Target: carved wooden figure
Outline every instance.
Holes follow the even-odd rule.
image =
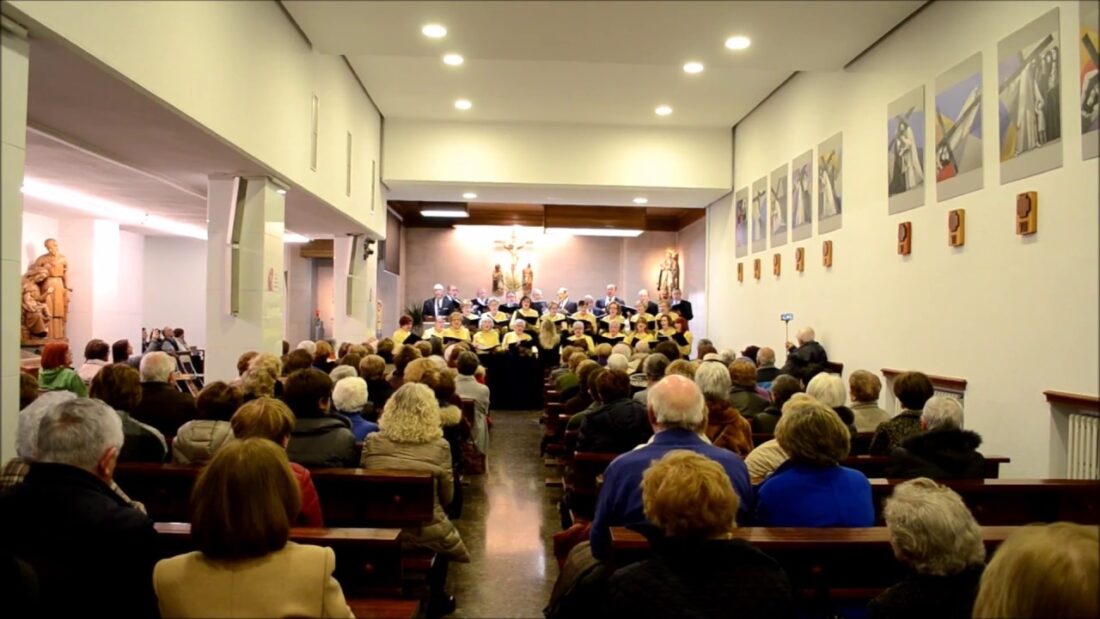
[[[824,241],[822,249],[823,253],[823,266],[827,267],[831,267],[833,263],[833,248],[832,241]]]
[[[899,255],[909,255],[911,252],[911,231],[912,229],[911,222],[901,222],[898,227],[898,248],[897,250]]]
[[[805,263],[805,251],[803,247],[798,247],[795,251],[795,268],[797,272],[803,272]]]
[[[1016,233],[1019,235],[1030,235],[1037,233],[1037,209],[1038,205],[1036,192],[1026,192],[1017,195],[1016,212]]]
[[[950,211],[948,215],[948,244],[952,247],[962,247],[965,243],[965,209],[956,209]]]

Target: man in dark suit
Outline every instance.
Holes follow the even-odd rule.
[[[614,284],[608,284],[606,288],[606,296],[595,301],[595,315],[600,316],[607,314],[607,306],[616,301],[620,306],[624,306],[625,302],[616,295],[617,291],[617,286]]]
[[[671,292],[671,301],[670,305],[671,309],[689,321],[693,319],[693,315],[692,306],[690,302],[682,298],[682,291],[678,289],[673,289]]]
[[[570,300],[568,291],[565,287],[561,287],[557,290],[557,294],[559,302],[559,308],[568,315],[571,315],[577,311],[577,306],[576,302]]]
[[[477,291],[477,295],[475,299],[471,300],[473,310],[478,314],[482,314],[488,310],[488,303],[489,301],[487,291],[483,288],[479,288]]]
[[[533,288],[530,296],[532,308],[539,312],[540,315],[545,313],[548,305],[543,299],[541,289]]]
[[[181,392],[176,385],[176,359],[169,355],[158,351],[143,355],[140,365],[142,396],[136,410],[130,411],[131,417],[157,429],[167,438],[175,436],[180,426],[196,417],[196,406],[194,398],[189,394]]]
[[[635,308],[640,312],[644,310],[645,313],[655,316],[660,311],[656,303],[650,300],[648,291],[645,288],[638,291],[638,301]]]
[[[458,306],[455,306],[451,300],[444,295],[444,288],[442,284],[435,284],[433,288],[433,297],[424,301],[422,313],[424,322],[432,322],[436,316],[448,317],[450,313],[458,310]]]
[[[450,300],[454,309],[451,311],[459,311],[462,305],[462,301],[459,295],[459,290],[457,286],[453,284],[448,286],[446,298]]]

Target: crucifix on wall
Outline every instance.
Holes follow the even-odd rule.
[[[511,260],[511,265],[510,274],[513,279],[516,277],[516,270],[519,260],[519,252],[533,247],[533,243],[528,239],[520,243],[517,232],[517,230],[514,226],[509,240],[496,240],[495,242],[498,248],[509,252]]]

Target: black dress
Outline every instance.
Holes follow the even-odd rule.
[[[869,616],[873,619],[913,619],[933,617],[937,619],[962,619],[971,617],[973,606],[984,565],[976,565],[951,576],[935,576],[912,573],[903,580],[885,591],[868,604]]]

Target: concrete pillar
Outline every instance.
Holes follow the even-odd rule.
[[[26,143],[29,55],[29,48],[25,29],[5,17],[0,17],[0,92],[3,102],[0,107],[0,165],[2,172],[0,179],[0,282],[4,288],[0,292],[0,460],[5,461],[15,456],[15,438],[19,407],[20,328],[21,324],[21,269],[20,254],[22,230],[22,194],[20,190],[23,181]]]
[[[237,376],[236,361],[241,353],[250,350],[280,354],[284,328],[284,197],[279,187],[268,178],[210,177],[208,187],[208,243],[206,309],[207,338],[205,375],[207,381],[230,380]],[[237,308],[231,311],[233,272],[236,272]],[[236,260],[231,240],[234,230],[234,214],[237,230]]]
[[[374,304],[376,293],[374,289],[376,280],[375,267],[377,256],[373,255],[364,261],[363,255],[366,236],[355,237],[347,236],[334,240],[333,296],[334,300],[334,330],[333,337],[338,344],[344,342],[361,343],[375,334],[373,319],[374,315]],[[377,251],[377,243],[371,247]],[[347,303],[350,295],[351,304]]]

